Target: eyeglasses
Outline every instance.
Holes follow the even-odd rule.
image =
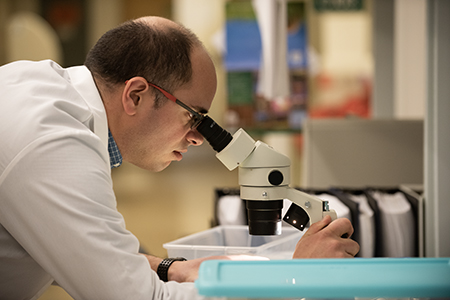
[[[174,96],[158,86],[149,82],[148,83],[149,85],[157,89],[167,98],[182,107],[190,113],[190,116],[192,123],[190,127],[191,129],[195,129],[200,123],[203,120],[204,116],[203,114],[194,110],[179,100]]]

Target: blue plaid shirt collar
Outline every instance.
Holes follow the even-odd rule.
[[[122,163],[122,156],[114,139],[110,131],[108,129],[108,150],[110,158],[110,165],[111,169],[119,167]]]

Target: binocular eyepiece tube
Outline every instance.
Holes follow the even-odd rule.
[[[196,129],[208,141],[212,147],[216,152],[220,152],[232,141],[233,137],[230,133],[217,124],[213,119],[206,115],[199,124]]]

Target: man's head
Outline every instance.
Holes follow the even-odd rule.
[[[196,130],[189,127],[190,116],[187,111],[168,99],[149,83],[155,84],[173,95],[195,110],[206,113],[209,108],[216,90],[216,78],[214,66],[208,54],[196,36],[186,28],[169,20],[157,17],[147,17],[127,22],[108,32],[102,37],[88,54],[85,64],[93,74],[103,99],[108,117],[108,125],[125,160],[148,170],[159,171],[168,166],[172,160],[180,160],[189,145],[200,145],[204,139]]]

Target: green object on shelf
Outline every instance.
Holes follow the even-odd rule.
[[[253,103],[253,86],[254,84],[252,74],[251,72],[227,72],[228,86],[228,103],[231,105],[247,105]]]

